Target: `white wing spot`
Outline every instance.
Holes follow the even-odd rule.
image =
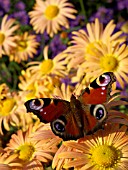
[[[43,112],[43,108],[42,109],[41,107],[40,112]]]
[[[102,90],[105,90],[105,87],[102,87]]]

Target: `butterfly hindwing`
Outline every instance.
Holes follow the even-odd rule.
[[[84,127],[84,133],[87,134],[91,133],[95,131],[100,128],[107,117],[107,111],[104,105],[104,103],[108,101],[110,97],[110,93],[112,86],[113,82],[115,82],[115,77],[113,73],[112,72],[108,72],[103,74],[90,83],[90,86],[83,90],[81,94],[78,98],[82,106],[82,108],[83,114],[81,115],[83,119],[83,125],[84,123],[83,129]]]
[[[58,136],[62,138],[64,139],[62,140],[66,140],[77,139],[81,137],[83,137],[83,135],[82,126],[79,126],[78,122],[77,124],[77,119],[75,118],[73,113],[72,113],[70,109],[69,112],[65,115],[60,116],[59,118],[51,122],[51,127],[53,132]]]

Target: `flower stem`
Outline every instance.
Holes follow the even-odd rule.
[[[83,0],[78,1],[80,2],[81,9],[82,13],[85,17],[85,21],[87,24],[88,20],[87,22],[87,17],[85,9],[85,4],[84,6]]]

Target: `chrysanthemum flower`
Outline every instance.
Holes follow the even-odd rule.
[[[0,100],[0,133],[3,134],[2,127],[2,126],[7,130],[9,130],[11,118],[13,116],[14,112],[16,109],[16,100],[12,97],[8,97],[2,100]]]
[[[18,85],[20,89],[21,90],[22,90],[21,94],[22,93],[24,97],[24,101],[37,97],[41,97],[42,96],[38,96],[38,80],[32,78],[32,75],[29,70],[24,71],[23,69],[21,72],[21,76],[19,76],[20,83]]]
[[[120,29],[124,32],[122,33],[128,34],[128,21],[126,21],[121,27]]]
[[[113,72],[116,77],[117,80],[122,88],[124,88],[124,81],[128,82],[128,75],[127,77],[128,69],[128,49],[126,45],[124,43],[121,47],[118,43],[113,49],[113,47],[111,43],[106,44],[108,45],[103,44],[99,44],[95,45],[96,49],[93,53],[93,55],[90,55],[88,59],[83,63],[83,66],[87,72],[87,73],[91,72],[95,72],[93,73],[98,76],[103,73],[106,72]]]
[[[76,67],[78,66],[78,64],[83,62],[87,58],[89,54],[93,54],[97,49],[95,48],[95,44],[99,44],[101,43],[106,44],[109,42],[111,42],[113,46],[118,42],[119,43],[121,43],[125,41],[123,37],[120,37],[121,33],[122,33],[121,31],[114,33],[113,32],[116,26],[113,22],[113,20],[112,20],[107,24],[105,28],[103,28],[103,24],[99,22],[100,21],[96,18],[94,23],[88,23],[86,26],[87,32],[86,32],[83,30],[75,31],[73,32],[72,41],[71,40],[72,45],[71,46],[67,48],[67,52],[69,52],[70,53],[69,58],[71,58],[71,60],[68,65],[69,68]]]
[[[12,50],[10,55],[9,56],[9,57],[11,61],[13,60],[19,63],[19,62],[24,61],[26,61],[29,57],[32,58],[33,58],[34,54],[38,53],[37,52],[37,49],[36,49],[39,44],[36,40],[36,36],[34,35],[29,35],[28,31],[27,33],[26,31],[23,35],[19,35],[18,38],[17,42],[16,40],[16,45]]]
[[[47,45],[44,49],[44,60],[42,62],[38,61],[35,61],[29,62],[29,66],[31,66],[27,69],[31,71],[32,76],[36,78],[36,79],[40,79],[44,77],[49,75],[62,77],[67,74],[67,68],[66,66],[68,62],[67,58],[66,60],[67,54],[62,52],[62,53],[59,54],[52,59],[49,59],[48,56],[48,47]]]
[[[73,87],[72,89],[71,86],[67,85],[67,87],[63,82],[60,87],[55,87],[55,89],[53,95],[55,98],[59,98],[65,100],[70,101],[71,96],[73,91]]]
[[[31,113],[32,114],[28,114],[26,113],[26,109],[24,109],[25,111],[20,110],[22,111],[20,111],[18,108],[18,111],[17,109],[15,113],[14,111],[13,117],[12,115],[10,123],[11,127],[13,127],[15,129],[22,129],[23,132],[27,130],[31,124],[32,125],[36,123],[35,122],[37,121],[37,119],[36,115],[35,115]],[[24,108],[23,104],[21,107]]]
[[[25,108],[24,104],[26,100],[25,95],[26,95],[25,92],[19,91],[21,92],[14,92],[10,93],[9,90],[7,94],[6,92],[6,96],[1,100],[0,101],[0,131],[3,136],[7,135],[5,134],[3,134],[3,129],[2,127],[8,131],[11,129],[22,129],[23,131],[27,130],[30,125],[30,124],[34,124],[34,123],[37,119],[37,117],[35,115],[31,114],[26,114],[26,106]]]
[[[35,168],[42,169],[43,169],[43,167],[42,163],[47,163],[53,159],[53,153],[54,155],[57,149],[57,141],[56,143],[54,139],[55,144],[55,146],[52,140],[52,139],[57,137],[52,133],[51,132],[50,134],[51,130],[42,130],[43,138],[44,139],[40,140],[35,139],[35,135],[33,134],[32,136],[32,132],[35,133],[35,131],[33,131],[33,127],[31,125],[28,130],[26,132],[22,132],[20,129],[17,133],[18,134],[13,134],[10,141],[5,149],[6,150],[8,154],[17,155],[18,162],[22,164],[22,167],[28,169],[31,167],[31,169],[37,169]],[[55,140],[58,141],[58,139]]]
[[[128,159],[128,136],[126,132],[128,127],[124,126],[120,127],[119,126],[118,124],[112,124],[114,125],[110,125],[106,126],[104,130],[103,129],[96,132],[94,135],[90,136],[86,136],[86,137],[81,139],[77,142],[73,142],[69,141],[70,142],[65,142],[64,145],[67,146],[67,151],[62,151],[58,156],[58,160],[54,160],[54,162],[53,167],[57,167],[61,165],[64,168],[68,168],[66,169],[73,167],[77,170],[88,170],[86,169],[93,170],[112,170],[116,169],[121,170],[125,170],[127,169]],[[69,147],[71,151],[68,151]],[[58,162],[57,163],[57,164],[54,163]]]
[[[16,38],[18,37],[14,36],[14,32],[20,27],[17,25],[13,25],[15,24],[15,20],[13,19],[8,19],[8,15],[5,15],[2,20],[0,28],[0,56],[1,58],[2,54],[8,54],[6,55],[10,54],[10,52],[11,48],[16,46],[15,40],[18,39]]]
[[[0,85],[0,100],[5,98],[7,94],[9,91],[9,90],[8,86],[4,83]]]
[[[11,119],[14,115],[14,111],[15,111],[17,106],[16,101],[13,95],[11,94],[13,93],[10,93],[9,89],[6,84],[1,84],[0,87],[0,134],[3,134],[2,126],[3,127],[7,130],[9,130]]]
[[[66,151],[70,152],[73,151],[73,148],[69,147],[66,147],[62,142],[62,144],[58,150],[57,151],[52,162],[52,168],[58,170],[65,169],[63,167],[64,163],[66,163],[70,161],[70,159],[66,159],[64,158],[60,159],[59,157],[59,153],[60,154],[64,152],[68,152]]]
[[[124,96],[116,92],[116,90],[114,91],[112,91],[112,95],[109,101],[105,103],[106,108],[108,113],[108,118],[106,119],[106,123],[110,123],[111,124],[115,123],[122,124],[128,126],[128,117],[127,113],[124,113],[120,111],[120,106],[124,106],[123,107],[128,105],[127,96]]]
[[[45,29],[51,37],[55,34],[60,30],[61,30],[61,26],[63,26],[67,28],[69,28],[68,18],[73,19],[75,19],[75,17],[73,13],[74,13],[78,12],[73,8],[73,5],[65,0],[45,0],[47,1],[41,0],[36,0],[36,3],[34,7],[33,11],[29,12],[29,15],[31,19],[30,22],[32,25],[34,30],[38,33],[44,33]]]
[[[21,169],[21,165],[18,161],[17,163],[16,160],[17,155],[10,155],[5,152],[6,153],[0,153],[0,169],[3,170],[8,170],[17,169],[15,168],[20,169]]]
[[[23,95],[25,99],[25,101],[36,97],[40,98],[43,97],[52,97],[53,92],[55,88],[56,85],[57,87],[60,83],[59,79],[55,75],[55,77],[46,76],[42,79],[39,79],[34,76],[33,75],[30,71],[30,70],[27,69],[26,71],[22,70],[22,74],[19,78],[20,81],[19,86],[19,87],[22,91]]]
[[[2,86],[4,89],[4,87],[6,88],[1,91],[3,91],[2,96],[4,93],[4,95],[0,101],[0,134],[2,135],[6,135],[3,133],[3,129],[9,131],[12,126],[16,128],[17,129],[22,129],[23,131],[29,128],[28,127],[28,126],[33,123],[36,119],[36,117],[35,116],[30,114],[28,116],[26,113],[26,109],[24,105],[25,99],[25,98],[23,93],[19,93],[13,92],[11,93],[3,83],[0,87]]]

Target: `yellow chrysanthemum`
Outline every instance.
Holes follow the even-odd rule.
[[[68,65],[69,70],[70,68],[79,66],[80,63],[84,62],[86,58],[88,58],[89,55],[94,55],[92,54],[96,51],[97,53],[97,49],[95,47],[96,44],[101,44],[99,43],[106,44],[106,46],[108,42],[111,42],[113,46],[118,42],[119,43],[121,43],[125,41],[125,38],[120,36],[122,32],[121,31],[114,33],[113,32],[116,26],[113,22],[113,20],[108,23],[104,29],[103,28],[103,24],[99,22],[100,21],[96,18],[94,23],[88,23],[86,26],[87,32],[83,30],[75,31],[73,33],[71,44],[73,44],[69,47],[68,47],[66,51],[70,53],[69,54],[70,61]]]
[[[28,69],[26,71],[22,70],[22,76],[19,77],[20,82],[19,84],[19,88],[21,89],[25,99],[25,101],[36,97],[40,98],[43,97],[52,97],[53,92],[55,88],[56,85],[57,87],[60,83],[59,79],[57,78],[59,77],[54,77],[46,76],[42,79],[36,79],[35,76],[33,78],[33,73],[32,75]]]
[[[9,56],[11,61],[13,60],[19,63],[19,62],[24,61],[26,61],[29,57],[32,58],[33,58],[34,54],[38,53],[37,52],[37,49],[36,49],[39,44],[36,40],[36,36],[34,35],[29,35],[28,31],[27,33],[26,31],[23,35],[19,35],[18,38],[18,40],[16,42],[16,47],[13,48],[10,55]]]
[[[53,95],[55,98],[59,98],[65,100],[70,101],[71,96],[73,91],[73,88],[71,86],[67,85],[67,87],[63,82],[60,87],[55,87],[55,89]]]
[[[16,112],[12,118],[10,123],[13,128],[20,129],[22,129],[23,132],[27,130],[28,129],[30,125],[35,124],[35,123],[37,120],[36,115],[30,114],[25,113],[27,112]]]
[[[43,135],[42,135],[42,139],[38,140],[36,137],[36,136],[39,130],[39,134],[42,128],[39,124],[39,129],[34,127],[35,126],[30,126],[28,130],[26,132],[22,132],[20,129],[17,133],[18,134],[13,134],[10,141],[5,149],[6,150],[8,154],[14,155],[18,155],[17,156],[18,161],[22,164],[22,168],[27,169],[29,169],[31,166],[31,169],[36,170],[37,168],[41,170],[43,170],[43,163],[47,163],[53,159],[53,155],[57,150],[57,142],[58,140],[55,135],[54,136],[52,132],[51,134],[51,130],[45,130],[45,129],[41,131]],[[40,137],[41,135],[41,134],[39,135]]]
[[[126,33],[127,35],[128,31],[128,21],[127,21],[121,26],[121,30],[124,32],[122,33]]]
[[[94,135],[90,136],[86,136],[86,137],[76,142],[72,142],[70,141],[63,144],[67,147],[67,151],[65,150],[61,150],[57,158],[53,160],[53,168],[57,167],[56,168],[56,170],[60,170],[57,168],[60,166],[67,169],[73,167],[77,170],[117,170],[115,169],[125,170],[127,169],[128,159],[128,136],[126,132],[127,131],[127,127],[125,126],[119,127],[118,123],[113,125],[110,125],[106,126],[104,130],[103,129],[98,131]]]
[[[73,7],[73,5],[65,0],[45,0],[47,1],[41,0],[36,0],[36,3],[34,7],[33,11],[29,12],[30,20],[31,18],[30,22],[32,25],[34,30],[38,33],[44,33],[45,29],[51,37],[55,34],[60,30],[61,30],[61,26],[63,26],[67,28],[69,28],[68,18],[73,19],[75,19],[75,16],[72,14],[77,12]]]
[[[10,91],[6,84],[1,84],[0,87],[0,134],[3,134],[3,130],[2,127],[3,127],[7,130],[9,130],[10,125],[11,121],[11,119],[14,115],[14,111],[16,110],[17,106],[16,100],[15,99],[13,93],[10,93]]]
[[[128,69],[128,49],[126,45],[124,43],[121,47],[118,43],[113,49],[113,47],[111,43],[106,44],[108,45],[102,44],[98,44],[95,46],[97,50],[95,52],[94,51],[92,56],[91,54],[87,60],[82,64],[84,68],[87,73],[91,72],[95,72],[93,73],[98,76],[103,73],[106,72],[113,72],[116,77],[117,81],[118,81],[122,88],[124,88],[124,81],[128,82],[128,75],[127,77]]]
[[[0,133],[3,134],[2,127],[2,126],[7,130],[9,130],[11,118],[13,116],[15,109],[16,111],[16,108],[17,104],[16,106],[16,100],[12,97],[6,97],[6,98],[0,101]]]
[[[22,129],[24,132],[27,129],[30,124],[34,123],[34,122],[37,118],[33,114],[31,115],[29,114],[28,116],[26,113],[26,109],[24,105],[25,101],[26,101],[23,93],[21,92],[18,93],[14,92],[11,93],[8,88],[7,90],[6,88],[7,88],[4,84],[0,86],[6,87],[5,88],[4,91],[2,90],[5,94],[4,95],[0,101],[0,133],[1,135],[5,135],[3,131],[3,128],[9,131],[12,126],[17,129]]]
[[[6,54],[9,55],[10,53],[11,48],[16,46],[15,40],[18,39],[16,38],[18,37],[14,36],[14,32],[20,27],[17,25],[13,25],[15,24],[15,20],[13,19],[8,19],[8,15],[5,15],[2,20],[0,28],[0,57],[2,57],[2,54]]]
[[[31,66],[27,69],[30,71],[32,76],[37,79],[40,79],[44,77],[49,75],[62,77],[67,74],[67,68],[66,66],[68,62],[67,58],[66,60],[67,54],[62,52],[62,53],[59,54],[52,59],[49,59],[48,56],[48,47],[47,45],[44,49],[44,60],[42,62],[38,61],[29,62],[29,66]]]
[[[7,94],[9,91],[9,89],[7,85],[3,83],[3,84],[0,85],[0,100],[5,98]]]

